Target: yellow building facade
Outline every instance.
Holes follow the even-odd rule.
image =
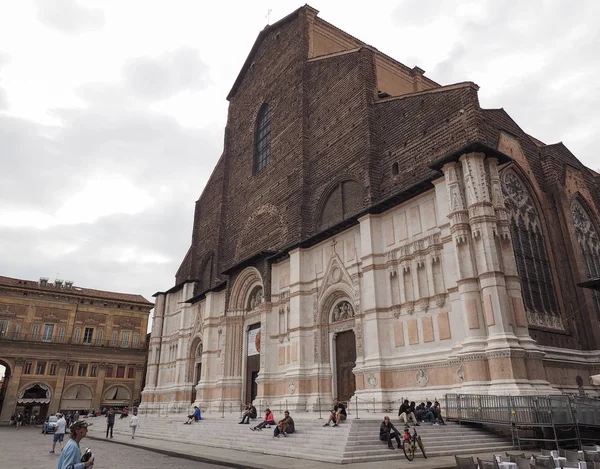
[[[147,354],[146,332],[149,314],[154,305],[140,295],[117,293],[78,287],[68,281],[56,280],[51,284],[45,277],[37,281],[24,280],[0,276],[0,364],[6,368],[0,391],[0,424],[8,423],[12,414],[20,411],[30,415],[36,413],[42,416],[59,411],[84,411],[106,407],[119,407],[130,406],[140,399]]]

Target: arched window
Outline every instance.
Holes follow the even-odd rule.
[[[112,336],[111,344],[112,346],[116,346],[118,342],[118,339],[119,335],[118,331],[113,331]]]
[[[73,341],[75,343],[79,343],[80,340],[81,330],[80,328],[76,328],[74,332],[74,336]]]
[[[254,173],[258,174],[265,168],[269,161],[270,155],[270,106],[265,102],[261,107],[256,120],[254,144]]]
[[[137,347],[139,344],[139,334],[138,332],[134,332],[133,335],[133,341],[132,343],[133,347]]]
[[[58,333],[57,341],[59,342],[63,342],[64,340],[65,333],[65,329],[64,327],[60,327]]]
[[[600,237],[587,211],[578,199],[574,199],[571,205],[571,210],[573,218],[575,231],[585,269],[585,273],[588,279],[600,277]],[[594,305],[598,317],[600,318],[600,293],[594,290],[592,293],[594,300]]]
[[[502,189],[509,214],[513,246],[518,272],[521,279],[523,299],[529,323],[533,325],[563,329],[557,303],[550,265],[545,245],[541,221],[532,199],[521,178],[513,170],[509,169],[502,174]]]
[[[103,341],[103,331],[102,329],[98,329],[96,336],[96,341],[97,345],[102,345]]]

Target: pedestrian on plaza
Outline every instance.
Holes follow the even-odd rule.
[[[340,422],[346,420],[347,416],[346,409],[345,405],[339,402],[340,401],[335,397],[333,404],[333,409],[330,414],[328,421],[322,426],[326,427],[330,426],[330,422],[334,422],[333,427],[338,427]]]
[[[285,438],[289,434],[294,433],[295,429],[293,420],[290,416],[288,411],[284,411],[284,419],[280,420],[274,430],[274,438],[279,436],[281,433]]]
[[[261,431],[264,427],[270,428],[270,425],[275,425],[274,416],[270,409],[268,407],[265,412],[265,416],[263,422],[262,422],[255,426],[250,428],[253,431],[257,430]]]
[[[194,410],[193,414],[189,415],[188,416],[188,420],[183,424],[191,424],[195,421],[197,421],[201,420],[201,412],[199,407],[198,406],[194,406]]]
[[[134,439],[135,433],[137,428],[139,424],[139,417],[135,414],[131,416],[129,424],[132,432],[132,439]]]
[[[12,414],[10,418],[9,426],[12,426],[16,424],[16,418],[15,414]]]
[[[242,419],[239,423],[240,424],[248,424],[250,423],[250,419],[256,419],[257,417],[257,411],[255,407],[251,402],[249,402],[245,409],[245,410],[243,414]]]
[[[56,427],[53,439],[53,443],[51,451],[48,453],[55,454],[55,449],[57,442],[60,443],[61,452],[63,448],[63,441],[67,426],[65,418],[63,417],[61,413],[57,413],[56,416],[58,418]]]
[[[107,439],[109,436],[109,431],[111,440],[113,437],[113,429],[115,420],[115,416],[114,409],[111,407],[106,415],[106,437]]]
[[[23,425],[24,417],[22,412],[20,412],[17,414],[16,421],[16,428],[17,430]]]
[[[400,435],[398,431],[391,422],[389,416],[385,416],[383,421],[380,426],[380,433],[379,437],[381,441],[387,441],[388,447],[389,449],[393,449],[392,438],[396,439],[398,449],[402,448],[401,447],[400,440]]]
[[[77,421],[71,425],[70,429],[71,437],[62,451],[58,462],[57,469],[85,469],[93,466],[94,460],[93,458],[85,462],[81,462],[81,453],[79,445],[80,441],[87,435],[87,431],[88,424],[84,421]]]

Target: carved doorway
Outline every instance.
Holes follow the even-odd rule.
[[[337,334],[335,342],[335,352],[337,387],[337,396],[340,401],[345,402],[350,400],[356,389],[356,383],[353,371],[356,364],[356,341],[354,331],[348,330]]]

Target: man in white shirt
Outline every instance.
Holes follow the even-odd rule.
[[[63,442],[64,436],[66,432],[66,421],[62,414],[58,413],[55,415],[58,419],[56,429],[54,434],[52,450],[50,452],[51,454],[55,453],[55,447],[57,442],[60,442],[61,452],[63,447]]]

